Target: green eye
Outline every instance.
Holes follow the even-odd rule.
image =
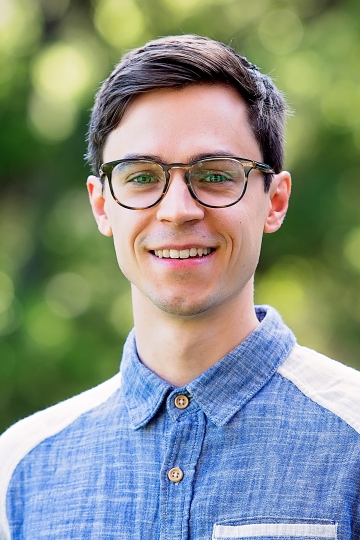
[[[233,181],[233,178],[230,171],[218,170],[219,171],[213,170],[209,170],[205,171],[201,171],[194,175],[194,179],[198,182],[202,183],[215,184],[220,184]]]
[[[202,181],[212,183],[220,183],[229,180],[229,178],[225,175],[221,173],[210,173],[208,174],[203,176]]]
[[[158,178],[152,174],[147,173],[143,173],[132,177],[127,181],[129,182],[140,185],[145,185],[154,183],[158,182]]]

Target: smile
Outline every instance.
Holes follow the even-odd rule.
[[[175,249],[160,249],[153,252],[157,258],[162,258],[181,259],[185,259],[193,257],[202,257],[210,254],[215,249],[211,248],[202,248],[192,247],[188,249],[179,250]]]

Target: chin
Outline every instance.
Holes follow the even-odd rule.
[[[187,297],[166,299],[162,298],[150,298],[154,305],[163,312],[176,317],[193,317],[201,314],[218,305],[216,299],[213,295],[210,300],[208,298],[196,301]]]

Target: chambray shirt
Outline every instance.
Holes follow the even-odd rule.
[[[146,368],[138,359],[134,334],[130,334],[125,346],[121,366],[121,383],[108,383],[23,421],[0,439],[0,456],[7,465],[0,470],[3,486],[5,511],[0,516],[0,539],[33,540],[105,539],[142,540],[202,540],[235,538],[269,540],[359,539],[360,450],[359,373],[295,344],[295,338],[273,308],[258,307],[257,316],[261,323],[247,339],[199,377],[182,388],[175,388]]]

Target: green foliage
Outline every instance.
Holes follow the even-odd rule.
[[[360,4],[354,1],[304,0],[295,3],[288,0],[119,0],[72,1],[62,0],[0,0],[0,161],[1,165],[0,232],[0,431],[19,418],[96,384],[117,372],[122,345],[132,324],[128,283],[118,270],[111,241],[98,234],[87,200],[85,181],[88,171],[83,161],[86,128],[94,92],[123,52],[152,38],[168,34],[199,33],[228,43],[273,77],[287,96],[295,114],[289,118],[287,137],[287,165],[294,179],[291,209],[281,232],[265,238],[255,290],[257,302],[274,304],[302,342],[359,369],[360,323],[360,186],[359,178],[360,126]]]

